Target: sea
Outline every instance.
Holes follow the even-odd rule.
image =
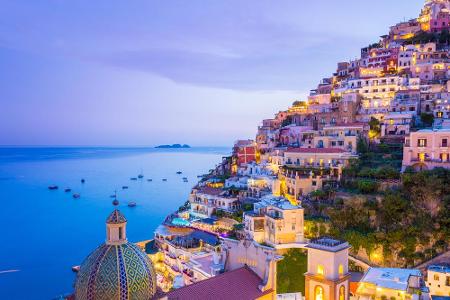
[[[230,148],[204,147],[185,149],[125,148],[18,148],[0,148],[0,299],[56,299],[73,291],[75,275],[71,270],[72,266],[79,265],[87,255],[105,240],[105,219],[114,208],[112,195],[116,194],[119,201],[118,207],[128,219],[127,238],[133,242],[152,239],[154,231],[169,213],[173,212],[187,200],[192,187],[198,180],[198,176],[206,173],[221,161],[222,157],[230,153]],[[48,190],[49,185],[58,185],[58,190]],[[130,180],[142,173],[144,179]],[[130,201],[136,202],[136,207],[127,207]],[[75,199],[72,193],[78,193],[81,198]],[[65,192],[64,188],[71,188],[72,192]],[[183,182],[182,177],[188,177],[188,182]]]

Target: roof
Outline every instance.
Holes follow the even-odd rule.
[[[342,153],[347,152],[342,149],[338,148],[290,148],[284,153]]]
[[[94,298],[111,299],[122,299],[124,295],[130,299],[151,299],[156,291],[156,275],[152,263],[146,254],[137,246],[129,242],[121,245],[112,245],[102,244],[87,257],[81,265],[76,277],[75,286],[75,299],[80,300],[85,300]]]
[[[108,217],[106,221],[106,223],[111,224],[118,224],[127,222],[127,221],[123,214],[117,209],[115,209]]]
[[[238,269],[224,273],[208,279],[171,291],[166,295],[168,300],[184,300],[182,299],[191,300],[211,299],[222,300],[252,300],[273,292],[272,290],[262,291],[257,287],[263,282],[254,272],[247,267],[243,267]]]
[[[369,268],[369,269],[361,280],[361,282],[370,283],[374,284],[378,287],[406,291],[408,287],[408,280],[410,276],[422,276],[421,272],[416,269],[385,268]]]
[[[224,192],[224,190],[219,188],[214,188],[207,186],[201,186],[203,187],[198,187],[198,193],[201,193],[209,195],[218,196]]]
[[[432,295],[431,298],[433,300],[450,300],[450,296],[438,296]]]
[[[450,265],[430,265],[427,269],[427,271],[430,271],[442,273],[450,273]]]

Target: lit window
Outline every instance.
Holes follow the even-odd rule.
[[[345,300],[345,287],[343,284],[339,289],[339,300]]]
[[[324,266],[322,265],[318,265],[317,268],[317,275],[324,275]]]
[[[427,145],[427,139],[418,139],[418,146],[421,147],[426,147]]]
[[[338,270],[340,276],[344,275],[344,266],[341,264],[340,263]]]
[[[324,298],[324,291],[322,287],[320,286],[316,286],[315,291],[315,295],[314,299],[317,300],[323,300]]]

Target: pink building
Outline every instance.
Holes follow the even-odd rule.
[[[403,157],[402,170],[404,171],[408,165],[418,170],[431,169],[437,167],[450,168],[450,128],[443,128],[441,129],[426,129],[410,133],[409,137],[406,137],[405,142]]]

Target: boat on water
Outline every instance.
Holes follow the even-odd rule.
[[[162,181],[166,181],[168,180],[164,178],[163,180],[162,178]]]
[[[128,189],[128,186],[122,186],[122,189]]]
[[[131,202],[128,203],[128,207],[135,207],[137,205],[136,202],[131,201]]]
[[[64,193],[65,192],[68,193],[66,192],[71,192],[71,188],[68,188],[64,189]]]
[[[176,174],[182,174],[182,172],[181,171],[177,171]]]
[[[135,177],[131,177],[130,180],[135,181],[138,179]]]
[[[73,198],[77,199],[80,198],[80,194],[76,193],[74,193],[73,196]]]
[[[81,183],[85,183],[85,179],[81,179]]]
[[[48,186],[48,189],[51,190],[57,190],[58,188],[58,186],[56,185],[52,185]]]
[[[152,182],[152,179],[147,179],[148,182]]]
[[[139,174],[138,177],[140,179],[141,179],[145,176],[143,174]]]
[[[74,273],[78,273],[80,269],[80,267],[81,266],[78,265],[74,266],[71,268]]]
[[[114,200],[113,200],[112,204],[115,206],[119,205],[119,201],[116,199]]]

